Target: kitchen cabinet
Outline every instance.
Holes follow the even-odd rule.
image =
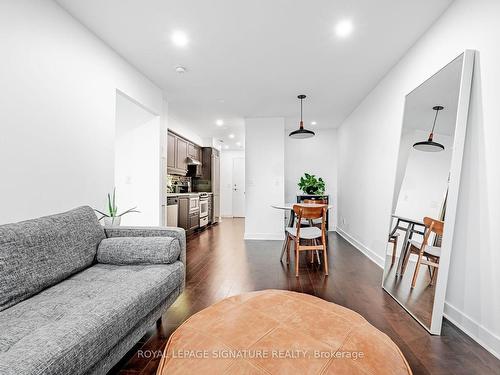
[[[204,147],[202,150],[202,160],[201,177],[193,180],[193,185],[196,191],[203,192],[209,192],[213,193],[212,204],[211,206],[213,215],[211,215],[212,221],[214,223],[218,222],[220,217],[220,154],[218,150],[210,147]]]
[[[197,145],[178,135],[170,131],[167,133],[167,173],[175,175],[179,175],[186,176],[188,173],[188,169],[187,158],[189,157],[193,159],[200,160],[201,158],[201,148]]]
[[[198,228],[199,226],[199,213],[191,213],[189,216],[189,231],[192,231]]]
[[[195,144],[189,143],[188,146],[188,156],[191,157],[191,158],[199,161],[200,159],[201,148]]]
[[[201,161],[201,148],[198,146],[194,144],[190,143],[188,143],[188,156],[192,159],[199,161]],[[202,178],[202,166],[200,165],[188,165],[188,171],[187,176],[200,178],[201,176]]]
[[[208,199],[208,223],[211,224],[212,224],[213,220],[213,194],[209,194]]]
[[[177,140],[177,152],[176,169],[180,170],[181,171],[185,171],[184,175],[186,172],[187,174],[187,160],[186,160],[188,156],[188,142],[182,138],[178,137]]]
[[[214,149],[211,156],[212,169],[211,170],[212,191],[216,196],[220,195],[220,160],[219,151]]]
[[[176,152],[177,148],[176,141],[177,141],[176,136],[170,133],[168,133],[167,138],[167,168],[168,170],[172,169],[176,169]]]
[[[195,230],[199,228],[199,220],[200,215],[199,202],[199,195],[195,193],[191,194],[179,195],[178,202],[178,226],[186,230],[187,234],[191,234]]]

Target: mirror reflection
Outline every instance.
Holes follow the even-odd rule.
[[[396,182],[390,231],[388,237],[385,265],[383,287],[418,320],[426,327],[430,329],[436,288],[440,266],[442,236],[446,227],[446,207],[449,177],[451,164],[463,58],[459,57],[410,93],[406,98],[400,147],[397,165]]]

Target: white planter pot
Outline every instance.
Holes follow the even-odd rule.
[[[120,226],[121,221],[121,217],[105,217],[104,220],[104,225],[107,226]]]

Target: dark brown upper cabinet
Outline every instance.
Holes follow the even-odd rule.
[[[196,145],[190,143],[189,145],[188,143],[188,156],[192,158],[193,159],[200,161],[200,147],[199,147]]]
[[[187,172],[187,167],[188,147],[188,142],[185,140],[181,138],[177,138],[177,158],[176,169]]]
[[[174,134],[168,133],[167,140],[167,166],[168,170],[175,169],[176,169],[176,148],[177,150],[176,144],[177,138]]]
[[[189,157],[193,159],[201,161],[201,148],[195,144],[176,134],[170,131],[169,130],[167,137],[167,173],[169,174],[186,176],[188,173],[188,169],[187,158]]]

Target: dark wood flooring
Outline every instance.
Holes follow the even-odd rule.
[[[293,270],[279,262],[281,243],[277,241],[243,241],[244,223],[242,219],[225,219],[222,223],[189,238],[187,254],[187,279],[186,290],[166,313],[160,326],[153,326],[141,340],[110,373],[115,374],[154,374],[158,365],[161,353],[171,333],[191,315],[225,297],[250,291],[266,289],[286,289],[311,294],[354,310],[361,314],[372,324],[391,337],[403,352],[415,374],[500,374],[500,361],[445,319],[441,336],[432,336],[398,305],[381,287],[382,270],[337,234],[331,233],[329,239],[329,252],[330,274],[327,278],[318,266],[303,260],[299,278],[295,278]]]
[[[411,285],[416,263],[410,260],[403,277],[396,277],[397,264],[398,259],[397,257],[395,263],[387,269],[384,281],[384,287],[421,322],[430,329],[431,324],[435,290],[435,285],[430,285],[430,275],[426,266],[422,266],[418,274],[417,280],[415,288],[411,288]],[[386,264],[390,264],[391,260],[391,256],[386,256]]]

